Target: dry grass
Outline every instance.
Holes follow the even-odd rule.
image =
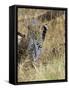
[[[22,59],[21,61],[23,62],[19,63],[18,64],[18,82],[30,81],[45,80],[55,80],[64,79],[65,77],[65,47],[64,49],[65,45],[65,29],[64,25],[65,21],[64,22],[64,17],[63,15],[59,17],[56,17],[58,18],[52,20],[48,22],[49,21],[42,22],[42,24],[44,23],[48,23],[48,28],[49,28],[45,38],[45,41],[44,41],[41,55],[38,61],[39,62],[34,62],[29,59],[28,57],[28,55],[25,59],[24,61],[22,57],[21,59]],[[24,25],[24,27],[20,24],[19,23],[19,28],[18,30],[23,33],[27,34],[27,29]]]

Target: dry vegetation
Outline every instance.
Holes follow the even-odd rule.
[[[65,25],[64,14],[60,16],[53,19],[49,21],[45,20],[42,23],[40,20],[40,25],[45,24],[43,23],[47,23],[48,25],[48,31],[46,35],[45,40],[43,43],[42,52],[40,57],[38,61],[38,62],[31,61],[28,57],[29,56],[25,55],[25,59],[23,58],[24,54],[23,55],[21,58],[21,63],[18,63],[18,82],[32,81],[43,80],[55,80],[64,79],[65,77]],[[27,37],[28,31],[27,26],[29,22],[27,21],[30,21],[33,17],[37,17],[37,16],[47,12],[46,10],[37,10],[33,9],[32,11],[32,9],[28,10],[29,9],[25,10],[27,9],[19,9],[18,14],[18,31],[25,34]]]

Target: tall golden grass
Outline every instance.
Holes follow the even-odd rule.
[[[43,43],[41,55],[38,61],[37,62],[31,61],[28,57],[28,55],[25,59],[24,61],[22,57],[21,56],[21,61],[23,62],[19,63],[18,64],[18,82],[34,81],[47,80],[54,80],[65,79],[65,24],[64,15],[59,16],[61,17],[55,17],[57,18],[50,20],[52,21],[48,21],[44,20],[46,21],[41,23],[42,24],[47,23],[48,25],[48,31],[45,37],[45,41]],[[24,26],[23,25],[21,22],[18,22],[19,25],[18,26],[19,28],[17,29],[21,32],[26,34],[26,36],[28,32],[26,27]]]

